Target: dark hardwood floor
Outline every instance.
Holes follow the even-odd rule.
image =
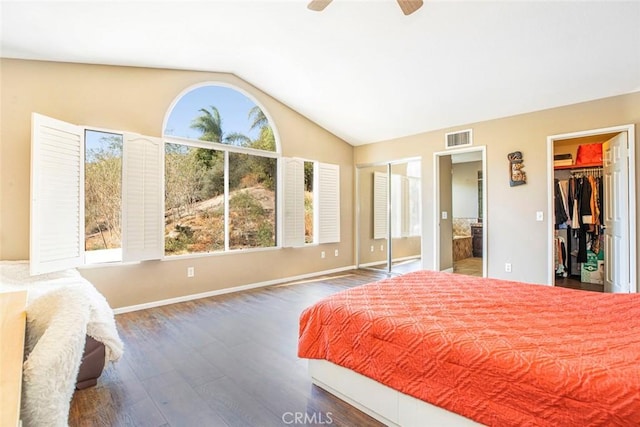
[[[96,387],[76,392],[72,401],[69,422],[71,426],[273,426],[296,425],[381,426],[377,421],[312,384],[307,373],[307,362],[297,357],[298,318],[303,309],[325,296],[347,288],[384,278],[386,274],[359,270],[306,281],[235,293],[117,315],[116,321],[126,349],[123,358],[105,369]],[[295,423],[296,416],[307,423]]]
[[[309,280],[229,294],[117,315],[116,321],[125,346],[125,353],[121,360],[106,367],[96,387],[75,392],[71,405],[69,426],[247,426],[322,425],[367,427],[383,425],[312,384],[308,375],[306,361],[297,358],[298,319],[302,310],[323,297],[344,289],[388,277],[385,273],[371,270],[357,270]],[[294,423],[296,416],[311,422]],[[576,287],[567,281],[556,286]]]
[[[555,277],[555,286],[589,291],[598,292],[604,292],[604,285],[600,284],[596,284],[583,282],[580,281],[579,276],[575,277],[571,276],[566,278]]]

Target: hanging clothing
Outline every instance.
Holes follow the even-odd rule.
[[[556,252],[556,274],[563,277],[568,277],[566,258],[567,258],[566,247],[565,239],[561,237],[556,237],[555,254]]]
[[[599,201],[598,186],[596,182],[596,178],[590,175],[588,178],[589,184],[591,188],[590,206],[591,208],[592,222],[596,227],[595,233],[599,234],[598,225],[600,225],[600,210]]]
[[[582,173],[567,180],[554,179],[554,202],[555,224],[557,229],[568,228],[569,236],[572,243],[571,247],[572,255],[575,254],[577,263],[583,263],[587,261],[587,252],[591,250],[597,254],[601,249],[600,237],[603,221],[602,197],[603,193],[603,181],[601,177],[591,173]],[[561,257],[561,245],[557,243],[556,252]],[[572,240],[571,236],[578,241]]]
[[[573,199],[572,222],[572,229],[579,229],[582,223],[580,213],[579,214],[580,208],[580,202],[582,186],[579,178],[572,179],[573,185]]]
[[[601,225],[604,225],[603,214],[604,209],[603,208],[603,179],[602,177],[598,177],[597,179],[598,193],[599,196],[598,201],[600,208],[599,220]]]
[[[572,222],[570,216],[569,201],[568,197],[569,191],[569,180],[560,180],[559,183],[560,191],[563,205],[565,213],[567,217],[566,224],[570,227]]]
[[[555,224],[558,226],[567,222],[568,216],[563,198],[562,190],[558,179],[554,179],[555,189],[555,195],[554,199],[555,213]]]
[[[587,262],[587,241],[586,232],[581,228],[576,230],[578,241],[578,245],[577,262],[582,263]]]
[[[587,226],[586,230],[590,229],[588,226],[593,224],[593,215],[591,202],[592,188],[588,178],[582,177],[584,178],[580,178],[581,182],[580,210],[581,220],[583,226]]]
[[[575,179],[568,179],[567,204],[568,208],[567,213],[568,211],[569,218],[568,222],[572,228],[576,227],[578,223],[574,222],[576,214],[574,210],[575,204]]]
[[[593,231],[591,235],[591,250],[596,254],[598,254],[600,250],[600,246],[601,222],[600,223],[601,213],[599,187],[597,182],[597,178],[589,175],[589,181],[592,187],[591,204],[592,213],[594,221],[594,227]]]

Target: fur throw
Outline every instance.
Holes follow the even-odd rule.
[[[68,415],[87,335],[105,345],[105,364],[119,359],[123,352],[123,344],[118,334],[113,313],[103,295],[75,269],[29,277],[29,264],[25,261],[1,261],[0,266],[0,291],[15,290],[27,290],[27,320],[21,416],[24,427],[55,426],[67,426]]]
[[[89,317],[89,300],[80,292],[63,288],[59,288],[39,298],[28,307],[27,316],[27,326],[25,354],[28,354],[23,371],[23,390],[21,415],[24,426],[56,426],[63,427],[67,425],[69,411],[86,339],[86,327]]]

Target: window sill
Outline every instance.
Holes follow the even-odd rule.
[[[91,266],[103,264],[108,263],[122,263],[122,251],[121,247],[116,249],[97,250],[91,251],[85,251],[85,266]]]

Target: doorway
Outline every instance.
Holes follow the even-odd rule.
[[[358,267],[382,270],[389,274],[400,274],[422,269],[421,194],[421,161],[418,157],[391,162],[356,166],[357,202],[357,253]]]
[[[547,150],[549,176],[548,181],[549,196],[548,205],[549,231],[549,284],[566,287],[567,280],[572,281],[569,286],[584,289],[623,293],[638,292],[636,280],[636,215],[635,208],[636,180],[635,175],[634,124],[607,128],[549,136]],[[561,189],[563,182],[586,178],[593,177],[602,182],[597,193],[600,200],[601,213],[598,220],[592,219],[593,226],[587,221],[582,221],[582,213],[577,215],[573,208],[556,211],[556,207],[561,204],[567,206],[574,198]],[[578,147],[597,148],[601,156],[595,163],[579,159]],[[563,212],[572,212],[565,221]]]
[[[488,234],[486,193],[486,153],[485,146],[455,149],[434,153],[434,180],[435,186],[434,237],[434,264],[436,270],[486,277],[487,265],[487,234]]]

